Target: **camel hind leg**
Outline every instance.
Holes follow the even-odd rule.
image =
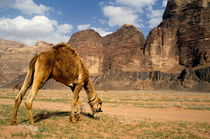
[[[30,92],[25,102],[25,106],[27,111],[30,123],[30,124],[34,125],[34,122],[32,114],[32,104],[34,99],[37,94],[39,89],[43,86],[45,82],[49,79],[50,73],[51,68],[44,65],[46,64],[40,64],[38,63],[40,62],[36,63],[35,69],[34,78],[31,91]]]
[[[12,124],[17,124],[16,119],[17,121],[17,113],[20,105],[24,96],[31,85],[32,84],[33,76],[33,69],[29,69],[28,71],[22,87],[19,92],[15,99],[15,103],[13,112],[13,116],[11,124],[14,125]]]

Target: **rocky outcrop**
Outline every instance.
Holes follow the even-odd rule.
[[[35,45],[37,52],[38,53],[39,53],[50,48],[50,47],[54,45],[54,44],[48,42],[42,41],[38,41],[38,43],[37,41]]]
[[[27,72],[28,65],[30,61],[32,58],[33,57],[42,51],[48,48],[46,46],[28,46],[18,42],[10,41],[2,39],[0,39],[0,78],[0,87],[4,86],[5,85],[13,80],[17,77]]]
[[[147,71],[151,69],[146,66],[145,61],[146,57],[144,57],[143,53],[143,49],[145,41],[144,36],[141,31],[132,25],[125,24],[120,29],[113,33],[104,37],[103,37],[102,41],[104,52],[103,66],[103,70],[104,72],[108,70],[113,68],[121,70],[126,72],[127,71],[135,72],[140,71]]]
[[[210,0],[169,0],[165,11],[163,16],[163,20],[160,25],[152,30],[147,38],[145,46],[145,53],[148,57],[148,62],[153,65],[153,70],[158,70],[166,72],[178,72],[184,67],[189,68],[201,66],[205,66],[205,67],[210,65],[210,55],[209,57],[210,51],[210,23],[209,25],[210,17],[210,10],[209,6]]]
[[[189,3],[184,4],[180,7],[185,6],[182,8],[180,8],[180,15],[178,19],[180,22],[179,29],[178,27],[177,34],[178,38],[177,45],[179,49],[180,53],[179,54],[180,58],[179,63],[184,66],[189,68],[204,65],[210,65],[210,1],[208,0],[200,0],[198,1],[192,1]]]
[[[8,47],[19,48],[26,46],[22,43],[13,41],[11,41],[0,38],[0,46],[1,50]]]
[[[69,41],[69,43],[73,46],[80,57],[82,57],[87,66],[89,70],[90,74],[95,75],[101,74],[102,70],[103,52],[102,48],[101,37],[98,33],[91,29],[83,31],[81,31],[74,34],[73,34]]]
[[[12,80],[19,75],[25,72],[29,61],[31,57],[33,57],[35,53],[35,49],[31,48],[26,48],[26,46],[21,43],[18,43],[13,41],[9,41],[1,39],[0,44],[0,77],[1,75],[0,84],[1,86],[4,85]]]
[[[125,24],[124,26],[115,32],[111,34],[104,37],[102,37],[97,33],[93,30],[91,29],[83,31],[73,34],[68,43],[70,43],[76,50],[79,56],[81,56],[84,60],[89,69],[90,73],[93,75],[97,75],[102,74],[106,71],[110,69],[115,68],[119,69],[123,71],[139,71],[148,70],[145,66],[144,61],[145,63],[145,58],[143,55],[143,51],[142,49],[144,45],[145,40],[143,34],[137,28],[132,25],[129,25]]]
[[[182,70],[180,73],[166,73],[158,71],[144,72],[124,72],[120,70],[116,69],[113,69],[109,70],[104,74],[93,78],[93,82],[96,86],[96,89],[109,90],[109,89],[114,90],[126,90],[130,89],[139,90],[147,90],[160,89],[164,89],[169,90],[167,89],[190,91],[209,91],[210,89],[210,67],[206,68],[202,68],[197,70],[187,69]]]

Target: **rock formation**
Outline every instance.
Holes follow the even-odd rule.
[[[82,57],[84,61],[89,69],[89,70],[92,75],[96,75],[101,74],[102,69],[103,53],[102,48],[101,37],[98,33],[91,29],[83,31],[81,31],[74,34],[73,34],[69,42],[76,50],[76,51],[80,57]]]
[[[145,58],[143,54],[143,49],[145,41],[144,36],[141,31],[132,25],[125,24],[120,29],[113,33],[102,38],[103,49],[104,51],[103,67],[102,69],[104,72],[113,68],[118,69],[119,69],[126,72],[127,71],[135,72],[140,71],[146,71],[151,70],[146,67],[145,62]]]
[[[143,51],[142,49],[144,45],[145,40],[143,34],[137,28],[132,25],[127,25],[127,24],[115,32],[111,34],[104,37],[102,37],[92,29],[87,30],[78,32],[78,33],[73,34],[68,43],[70,43],[76,50],[78,54],[82,57],[89,68],[91,74],[93,75],[97,75],[101,74],[110,69],[114,68],[119,69],[123,71],[140,71],[147,70],[149,69],[145,69],[144,62],[145,58],[143,55]]]
[[[4,39],[0,39],[0,81],[0,87],[1,87],[10,82],[17,77],[22,74],[27,72],[28,65],[32,57],[33,57],[37,54],[46,49],[46,45],[44,46],[28,46],[18,42],[5,40]]]
[[[153,70],[158,70],[166,72],[179,72],[184,67],[189,68],[201,66],[205,67],[210,65],[210,20],[210,10],[209,6],[210,0],[168,0],[167,6],[163,16],[163,20],[160,25],[152,30],[147,38],[145,46],[145,53],[148,57],[149,63],[153,64]]]

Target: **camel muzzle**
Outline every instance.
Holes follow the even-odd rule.
[[[96,108],[96,112],[103,112],[101,108],[97,109]]]

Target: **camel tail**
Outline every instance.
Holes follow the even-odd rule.
[[[35,68],[35,64],[38,56],[35,56],[30,62],[29,68],[26,76],[23,84],[24,87],[24,85],[28,88],[32,85],[33,81],[34,74]]]
[[[29,68],[26,76],[22,87],[21,86],[21,91],[23,88],[23,90],[27,89],[26,90],[31,86],[33,82],[33,78],[35,69],[35,65],[37,58],[37,56],[33,58],[30,62]]]

